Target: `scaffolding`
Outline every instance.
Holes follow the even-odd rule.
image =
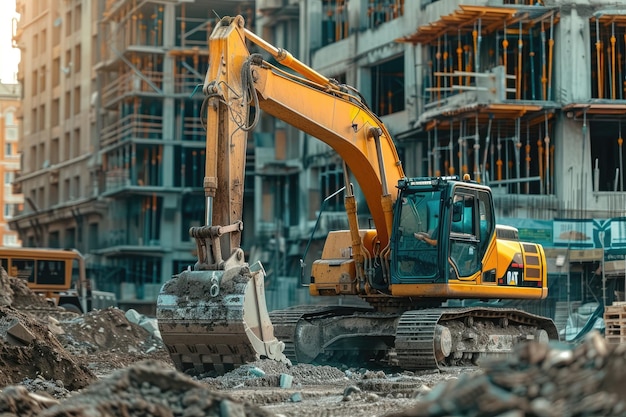
[[[554,30],[560,17],[556,8],[519,6],[515,7],[495,7],[460,5],[459,9],[435,22],[419,27],[417,32],[398,41],[423,44],[430,58],[426,63],[423,78],[424,111],[419,120],[428,134],[428,171],[430,175],[460,175],[469,174],[478,181],[488,183],[494,188],[505,188],[509,193],[526,194],[551,194],[553,190],[554,160],[554,145],[551,141],[554,113],[558,106],[553,97],[553,72]]]
[[[427,132],[428,154],[425,163],[430,174],[472,174],[477,180],[490,184],[496,192],[504,190],[506,194],[555,194],[555,149],[554,134],[555,116],[562,113],[568,119],[579,123],[583,146],[581,172],[569,181],[580,189],[571,192],[580,193],[578,212],[583,213],[583,195],[590,192],[623,191],[625,172],[622,127],[626,121],[626,82],[626,17],[619,10],[598,12],[588,17],[589,43],[583,56],[591,56],[583,65],[590,65],[588,72],[589,97],[580,102],[570,102],[567,97],[556,97],[554,78],[555,64],[556,33],[561,19],[561,9],[538,4],[531,7],[531,3],[509,2],[510,6],[498,7],[461,5],[458,9],[434,22],[418,27],[416,32],[397,41],[421,44],[427,58],[420,64],[422,85],[423,110],[418,117],[417,126]],[[586,96],[587,85],[581,85],[579,96]],[[567,68],[560,64],[559,74],[567,74]],[[592,178],[592,190],[585,184],[588,177]],[[591,149],[584,150],[585,142]]]

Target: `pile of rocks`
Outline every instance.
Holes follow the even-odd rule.
[[[588,334],[584,342],[575,347],[558,344],[548,345],[531,342],[519,346],[514,354],[505,359],[484,363],[484,373],[463,375],[457,379],[437,386],[424,397],[424,402],[418,406],[402,412],[390,414],[386,417],[484,416],[520,417],[525,416],[553,417],[568,416],[626,416],[626,400],[624,396],[626,381],[626,344],[610,345],[597,331]]]

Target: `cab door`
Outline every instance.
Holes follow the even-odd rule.
[[[451,279],[457,279],[465,281],[474,281],[478,279],[483,268],[483,261],[490,246],[494,229],[492,200],[487,190],[475,189],[459,186],[455,188],[452,200],[452,207],[450,217],[449,261],[451,266]]]

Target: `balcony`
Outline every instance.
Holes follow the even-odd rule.
[[[148,115],[130,114],[109,125],[102,130],[101,135],[101,141],[102,147],[107,147],[116,145],[136,139],[162,139],[162,130],[163,118],[160,116]]]
[[[120,75],[112,77],[112,81],[103,88],[102,101],[104,107],[110,107],[115,105],[121,100],[130,96],[143,95],[161,95],[163,86],[163,73],[159,71],[143,71],[139,74],[131,70]]]

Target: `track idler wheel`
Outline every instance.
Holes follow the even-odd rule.
[[[433,342],[434,344],[434,353],[436,361],[440,362],[450,355],[452,348],[452,338],[450,330],[446,327],[441,325],[435,325],[435,333]]]

